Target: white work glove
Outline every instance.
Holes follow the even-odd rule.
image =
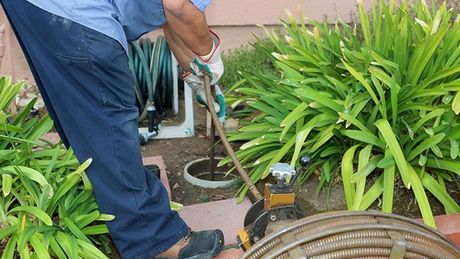
[[[182,78],[187,85],[196,91],[196,99],[199,104],[205,106],[207,105],[203,78],[195,75],[190,72],[182,73]],[[219,86],[215,85],[216,100],[214,100],[214,107],[221,123],[225,122],[226,110],[226,106],[225,99],[223,93]]]
[[[211,51],[208,55],[195,57],[190,64],[194,75],[201,77],[203,76],[203,72],[209,75],[211,80],[211,84],[215,85],[224,73],[224,67],[221,56],[220,38],[214,32],[210,31],[213,41],[213,47]]]

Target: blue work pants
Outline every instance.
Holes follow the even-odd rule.
[[[127,54],[120,43],[110,37],[74,22],[47,12],[23,0],[0,0],[24,52],[36,82],[56,129],[65,145],[72,148],[81,163],[92,157],[93,162],[86,172],[94,188],[94,195],[102,213],[115,215],[115,219],[107,223],[111,236],[123,258],[152,258],[173,245],[187,233],[187,226],[177,213],[171,211],[167,192],[157,177],[147,171],[143,166],[138,137],[138,110],[135,105],[135,94],[132,77],[129,70]]]

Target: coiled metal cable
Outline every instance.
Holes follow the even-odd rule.
[[[460,258],[460,248],[453,243],[439,232],[415,221],[401,216],[373,211],[365,212],[336,212],[319,214],[299,220],[272,234],[267,236],[252,247],[243,257],[248,259],[269,258],[292,258],[291,253],[302,254],[307,258],[320,258],[324,259],[335,258],[437,258],[442,259],[453,258]],[[283,240],[294,240],[289,243],[283,242]],[[292,237],[286,239],[286,236]]]

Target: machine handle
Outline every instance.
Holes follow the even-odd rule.
[[[259,192],[243,167],[240,162],[232,148],[227,138],[224,133],[222,125],[218,117],[213,104],[210,79],[209,75],[205,74],[204,77],[204,83],[205,93],[207,101],[207,107],[210,112],[212,119],[216,129],[227,152],[232,159],[233,163],[234,163],[237,170],[244,181],[248,186],[249,190],[255,199],[257,201],[263,199],[263,197],[260,192]]]

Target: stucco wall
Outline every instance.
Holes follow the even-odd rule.
[[[281,25],[280,19],[286,18],[286,10],[291,11],[296,17],[300,17],[301,12],[306,19],[313,19],[323,21],[334,22],[338,17],[347,22],[351,21],[352,16],[357,8],[357,0],[214,0],[206,11],[208,22],[221,37],[223,42],[223,46],[225,50],[236,48],[249,42],[254,39],[253,34],[263,37],[265,32],[255,25],[270,25],[270,27],[275,27]],[[370,6],[372,0],[364,0],[365,5]]]
[[[291,10],[294,14],[298,14],[298,10],[301,10],[305,17],[315,19],[322,20],[326,19],[332,23],[339,15],[344,21],[349,21],[354,10],[356,10],[356,0],[213,0],[206,12],[208,22],[213,29],[221,36],[225,50],[239,47],[254,39],[253,34],[260,36],[264,36],[264,31],[255,25],[259,24],[273,26],[280,26],[280,18],[285,17],[285,9]],[[4,32],[0,33],[0,56],[1,56],[0,75],[12,75],[15,80],[26,79],[32,78],[24,58],[16,41],[9,27],[10,26],[6,26]],[[2,10],[0,10],[0,24],[7,24]],[[159,32],[148,34],[154,38]],[[363,0],[368,4],[372,1],[370,0]],[[4,52],[1,51],[2,46],[4,46]]]
[[[336,17],[340,16],[344,21],[349,21],[352,13],[356,8],[357,0],[214,0],[211,4],[206,12],[209,24],[215,26],[244,26],[258,24],[273,25],[280,24],[280,18],[284,18],[286,9],[288,9],[295,14],[300,9],[304,15],[308,18],[319,20],[323,20],[327,18],[330,21],[335,21]],[[372,2],[366,0],[363,2]]]

